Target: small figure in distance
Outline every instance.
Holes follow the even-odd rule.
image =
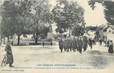
[[[108,51],[109,53],[113,53],[113,44],[112,40],[109,40],[108,43]]]

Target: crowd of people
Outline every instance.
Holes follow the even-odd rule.
[[[83,53],[82,52],[87,50],[88,46],[89,47],[92,49],[94,44],[95,46],[97,42],[101,45],[104,43],[106,45],[104,46],[108,48],[108,53],[113,53],[113,44],[112,40],[108,40],[105,35],[103,39],[100,38],[100,37],[96,39],[96,35],[94,38],[89,38],[86,36],[81,36],[77,37],[75,36],[71,36],[69,37],[60,37],[59,40],[59,48],[61,52],[66,51],[67,52],[72,51],[76,52],[77,50],[79,53]]]
[[[70,51],[74,51],[75,53],[76,50],[80,52],[81,54],[83,50],[86,51],[88,45],[87,38],[86,36],[81,36],[83,37],[65,37],[67,38],[63,37],[65,38],[60,38],[59,41],[59,47],[62,53],[64,51],[62,50],[69,52]],[[89,44],[90,44],[90,43],[89,42]]]

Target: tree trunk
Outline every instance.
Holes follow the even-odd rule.
[[[5,36],[3,39],[3,44],[5,44]]]
[[[2,36],[0,39],[0,46],[2,43]]]
[[[17,45],[20,45],[20,35],[18,35],[18,40]]]
[[[36,33],[35,36],[35,44],[37,44],[38,40],[38,33]]]
[[[37,44],[37,42],[38,38],[36,36],[35,40],[35,44]]]

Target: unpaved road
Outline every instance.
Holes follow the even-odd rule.
[[[114,54],[109,54],[107,51],[108,49],[102,45],[101,47],[98,43],[96,46],[95,44],[93,49],[90,49],[88,46],[88,49],[85,53],[84,51],[81,55],[79,52],[65,52],[61,53],[58,47],[59,46],[44,46],[46,47],[38,46],[22,46],[20,47],[16,46],[12,46],[13,53],[14,57],[14,68],[9,68],[8,66],[4,67],[1,67],[1,72],[4,73],[11,73],[20,72],[20,73],[22,72],[35,70],[37,73],[37,70],[43,70],[43,71],[47,69],[53,70],[54,68],[54,70],[58,69],[60,70],[63,69],[66,70],[64,69],[71,70],[66,67],[68,67],[74,70],[86,69],[90,70],[93,69],[97,69],[101,70],[111,68],[114,66]],[[59,69],[60,67],[61,69]],[[55,66],[52,66],[53,65]]]
[[[54,73],[52,72],[61,73],[114,73],[114,53],[109,55],[107,47],[103,46],[105,45],[100,46],[97,42],[97,45],[94,45],[92,50],[88,46],[88,48],[86,52],[84,52],[81,54],[78,52],[65,52],[61,53],[58,47],[58,45],[54,46],[44,46],[46,47],[38,46],[12,46],[12,49],[14,57],[14,67],[12,68],[7,67],[9,66],[1,67],[0,69],[0,73]],[[4,47],[2,46],[0,50],[0,57],[2,60],[4,52]],[[109,34],[109,36],[112,40],[114,35]],[[114,40],[113,41],[114,43]]]

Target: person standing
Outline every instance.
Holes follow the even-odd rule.
[[[59,39],[59,48],[62,54],[63,50],[63,47],[64,49],[63,45],[64,46],[63,38],[61,36]]]
[[[89,45],[92,50],[92,47],[93,43],[91,38],[89,38]]]
[[[99,40],[100,45],[102,45],[102,39],[100,37]]]
[[[108,51],[109,53],[113,53],[113,43],[111,39],[109,42],[108,49]]]
[[[85,36],[83,36],[83,48],[85,52],[87,49],[88,44],[87,39],[87,37]]]
[[[10,67],[14,67],[12,65],[14,61],[13,58],[12,50],[9,42],[8,42],[5,48],[6,54],[6,59],[7,57],[6,62],[6,64],[10,65],[8,66]]]

